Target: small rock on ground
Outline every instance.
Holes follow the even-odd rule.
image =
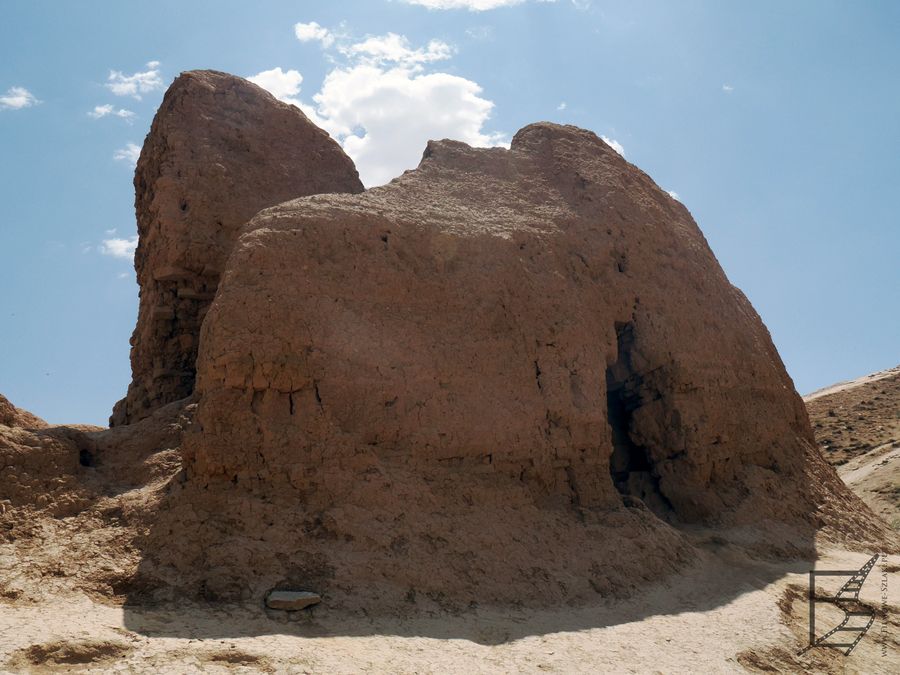
[[[266,598],[266,606],[271,609],[288,610],[300,610],[312,606],[321,602],[321,597],[316,593],[305,591],[271,591]]]

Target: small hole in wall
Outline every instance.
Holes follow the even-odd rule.
[[[186,200],[181,200],[179,206],[179,207],[182,212],[186,212],[188,209],[188,204]]]
[[[86,449],[81,449],[79,452],[79,465],[86,467],[94,467],[94,457],[92,453]]]

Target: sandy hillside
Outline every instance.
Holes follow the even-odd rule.
[[[817,441],[826,459],[837,468],[839,475],[868,505],[896,530],[900,530],[900,366],[826,388],[809,395],[805,399]]]

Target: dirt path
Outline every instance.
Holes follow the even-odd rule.
[[[839,475],[867,505],[896,531],[900,531],[900,444],[895,441],[883,445],[865,454],[855,458],[838,468]]]
[[[890,465],[894,468],[893,463],[900,459],[900,446],[893,443],[888,443],[874,449],[865,455],[849,462],[838,469],[839,475],[849,486],[855,489],[857,485],[870,476],[877,470],[883,470]]]

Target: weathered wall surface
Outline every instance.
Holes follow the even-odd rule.
[[[401,456],[408,464],[501,474],[526,482],[539,494],[563,496],[587,506],[619,503],[621,491],[688,520],[708,518],[738,505],[754,482],[779,481],[799,470],[804,447],[813,441],[802,405],[761,321],[741,293],[730,285],[687,210],[588,131],[539,123],[517,133],[510,150],[479,150],[454,142],[431,143],[419,168],[388,185],[357,196],[324,196],[297,200],[259,213],[241,239],[206,327],[198,366],[202,433],[192,440],[191,473],[199,480],[215,476],[266,484],[287,481],[299,489],[332,490],[346,465]]]

